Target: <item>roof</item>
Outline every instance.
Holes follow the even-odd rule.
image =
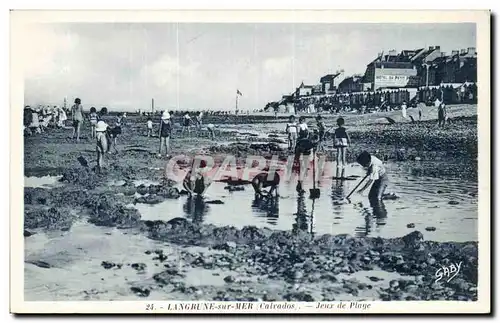
[[[336,73],[334,74],[328,74],[320,78],[320,82],[323,82],[324,80],[328,81],[329,80],[334,79],[340,75],[340,73]]]
[[[414,65],[409,62],[376,62],[374,63],[373,63],[376,68],[382,68],[383,65],[386,68],[395,68],[408,69],[412,69]]]

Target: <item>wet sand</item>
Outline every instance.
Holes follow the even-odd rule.
[[[439,242],[440,223],[410,225],[399,235],[381,238],[376,233],[365,236],[317,232],[307,222],[311,218],[310,201],[305,210],[297,209],[296,221],[276,227],[253,223],[243,226],[203,221],[187,216],[182,203],[177,203],[177,215],[167,208],[168,218],[142,218],[139,205],[185,200],[176,183],[164,178],[166,157],[157,157],[158,138],[145,138],[145,119],[131,117],[123,130],[123,136],[118,138],[118,154],[109,155],[104,173],[97,176],[92,169],[95,164],[95,144],[87,137],[77,144],[70,140],[71,130],[50,130],[44,134],[25,138],[25,176],[60,176],[54,183],[47,177],[39,182],[26,177],[25,202],[25,294],[27,300],[114,300],[148,298],[153,299],[214,300],[301,300],[305,301],[370,299],[391,300],[418,299],[477,300],[477,236],[469,235],[464,239],[452,238]],[[380,116],[370,115],[363,124],[359,115],[346,118],[352,125],[351,137],[358,143],[352,150],[349,160],[359,149],[370,149],[413,178],[428,176],[449,181],[466,176],[472,183],[465,192],[456,193],[453,199],[461,208],[463,203],[477,203],[477,149],[476,117],[472,116],[457,116],[445,130],[435,129],[435,120],[425,121],[417,125],[407,123],[391,125],[375,122]],[[173,155],[209,153],[219,162],[229,153],[243,159],[250,155],[270,156],[276,154],[285,159],[288,155],[275,137],[253,139],[253,135],[241,135],[237,141],[235,131],[224,131],[222,127],[215,142],[205,137],[172,137]],[[463,262],[459,275],[449,282],[434,283],[436,271],[442,266]],[[248,209],[253,193],[246,187],[248,198],[241,202]],[[279,203],[297,205],[298,195]],[[83,167],[76,159],[82,155],[88,162],[88,167]],[[404,156],[393,154],[402,147],[406,149]],[[442,212],[454,206],[447,199]],[[392,216],[404,215],[404,210],[394,210]],[[477,212],[470,212],[472,220],[477,221]],[[226,205],[209,205],[220,210]],[[323,199],[331,201],[331,197],[323,195]],[[263,119],[273,121],[274,115]]]

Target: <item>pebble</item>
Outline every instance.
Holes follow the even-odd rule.
[[[408,225],[407,223],[407,228],[415,228],[415,224],[413,223],[409,223]]]
[[[451,205],[457,205],[460,203],[457,201],[451,200],[453,201],[449,201],[448,204]]]
[[[24,237],[30,237],[30,236],[34,234],[26,230],[24,230]]]
[[[426,227],[425,230],[428,231],[436,231],[436,228],[431,226],[432,227]]]
[[[146,288],[132,287],[131,286],[131,291],[135,293],[137,296],[144,297],[148,297],[150,294],[150,290]]]
[[[397,280],[394,280],[390,281],[390,285],[389,283],[390,288],[395,289],[399,287],[399,282]]]
[[[141,271],[145,270],[146,266],[146,264],[142,263],[134,263],[130,265],[132,266],[131,267],[136,270]]]
[[[377,282],[383,280],[385,279],[373,276],[367,276],[370,281]]]
[[[229,275],[228,277],[227,275],[224,279],[225,282],[228,283],[232,283],[236,281],[236,280],[233,276]]]

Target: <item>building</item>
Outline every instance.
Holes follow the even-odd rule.
[[[341,73],[336,73],[334,74],[328,74],[320,78],[320,81],[322,94],[334,94],[336,93],[335,80]]]
[[[314,86],[310,85],[304,85],[303,81],[300,86],[298,88],[297,87],[295,93],[297,98],[298,97],[308,96],[312,95],[313,90]]]
[[[362,75],[353,75],[353,76],[345,78],[339,85],[337,90],[341,93],[345,93],[360,92],[364,90],[363,79],[364,79]]]
[[[401,62],[394,58],[399,56],[390,56],[388,55],[384,57],[379,56],[377,59],[368,64],[364,75],[363,83],[365,83],[364,89],[376,90],[386,88],[400,88],[407,87],[411,78],[417,76],[418,72],[415,66],[410,62]]]

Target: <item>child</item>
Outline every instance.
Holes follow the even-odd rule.
[[[193,173],[193,169],[191,168],[186,175],[183,181],[183,185],[184,189],[188,192],[190,198],[193,194],[197,194],[199,197],[203,197],[203,196],[211,183],[208,177],[204,174],[203,170],[206,166],[206,160],[201,160],[199,169],[196,169]]]
[[[200,111],[195,117],[195,122],[197,129],[197,131],[200,131],[202,126],[202,119],[203,113]]]
[[[325,126],[322,120],[322,116],[320,115],[319,114],[316,118],[318,135],[319,140],[318,145],[318,151],[322,151],[323,150],[322,143],[323,140],[325,135]]]
[[[187,130],[188,134],[188,137],[190,134],[190,129],[192,120],[191,119],[190,115],[187,112],[184,116],[182,131],[183,135],[186,130]]]
[[[447,117],[447,112],[446,107],[444,103],[440,103],[442,104],[439,104],[438,113],[438,126],[445,126]]]
[[[168,111],[164,111],[161,118],[160,122],[159,133],[160,141],[160,145],[158,157],[161,157],[161,154],[163,146],[165,146],[166,155],[168,158],[168,154],[170,150],[169,140],[171,135],[171,131],[170,114]]]
[[[73,130],[72,139],[76,138],[76,142],[78,143],[80,139],[80,131],[81,125],[84,119],[83,116],[83,108],[81,104],[81,100],[80,98],[76,98],[74,102],[75,104],[71,107],[73,126]]]
[[[314,149],[316,149],[319,142],[319,135],[314,135],[309,138],[302,138],[298,140],[296,145],[295,152],[294,165],[293,169],[299,172],[299,178],[296,189],[298,193],[303,192],[302,185],[302,175],[307,172],[307,166],[302,161],[302,156],[307,156],[309,159]],[[302,167],[306,167],[305,169],[301,169]]]
[[[307,139],[309,136],[309,130],[307,125],[306,120],[304,116],[301,116],[299,119],[298,132],[298,140],[303,139]]]
[[[147,137],[148,137],[152,136],[153,128],[153,123],[151,117],[148,117],[147,122]]]
[[[91,127],[91,137],[92,139],[96,138],[96,126],[98,121],[98,117],[97,112],[95,107],[91,107],[89,117],[89,119]]]
[[[358,193],[362,193],[372,184],[368,197],[371,204],[375,203],[380,202],[388,184],[388,178],[386,174],[386,170],[381,160],[367,152],[363,151],[357,158],[357,162],[367,170],[367,175],[370,177],[364,187],[359,190]]]
[[[341,117],[337,119],[337,123],[338,127],[335,131],[334,138],[334,146],[337,151],[337,158],[336,156],[337,167],[344,167],[347,165],[346,160],[346,151],[349,144],[350,146],[350,139],[347,133],[345,128],[343,127],[345,120]]]
[[[97,172],[101,172],[103,165],[105,152],[106,154],[109,150],[110,146],[109,138],[107,134],[108,126],[104,121],[99,121],[96,125],[95,129],[96,133],[96,138],[97,166]]]
[[[207,125],[207,129],[209,133],[210,138],[211,140],[215,140],[215,131],[214,127],[215,128],[214,124],[211,124],[211,123]]]
[[[274,197],[279,197],[278,187],[280,182],[280,177],[278,173],[274,171],[274,175],[270,176],[270,174],[263,172],[256,175],[252,180],[252,186],[255,192],[255,199],[269,197],[273,197],[273,193],[275,194]],[[268,188],[266,187],[270,187],[269,192],[263,191],[263,188]]]
[[[289,123],[287,123],[286,128],[286,132],[288,135],[288,147],[289,151],[293,151],[295,148],[297,140],[297,126],[294,115],[289,116]]]

